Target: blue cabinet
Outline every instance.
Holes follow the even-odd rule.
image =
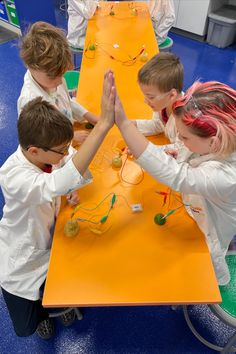
[[[21,31],[24,32],[29,26],[31,24],[38,21],[43,21],[53,24],[51,25],[56,25],[54,2],[53,0],[41,0],[37,1],[31,0],[15,0],[15,4],[19,20],[20,26]]]
[[[43,21],[56,25],[55,11],[54,4],[54,0],[41,0],[37,1],[31,0],[0,0],[0,25],[19,33],[21,32],[24,33],[28,29],[29,25],[35,22],[39,21]]]

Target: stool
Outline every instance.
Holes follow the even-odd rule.
[[[82,54],[83,52],[83,48],[76,48],[70,45],[69,46],[73,56],[73,62],[75,70],[77,70],[77,68],[79,69],[79,66],[78,68],[77,65],[77,55]]]
[[[80,76],[80,72],[78,71],[67,71],[64,75],[64,76],[66,83],[67,88],[69,93],[71,97],[75,97],[77,92],[78,84]]]
[[[159,50],[161,51],[165,51],[167,52],[171,51],[171,49],[173,45],[173,41],[170,37],[166,37],[165,41],[163,42],[159,45],[157,46],[159,46]]]
[[[186,305],[183,306],[184,316],[188,326],[197,339],[201,341],[205,345],[210,348],[214,350],[219,351],[223,354],[231,352],[236,352],[236,347],[233,345],[236,345],[236,251],[229,251],[226,256],[226,260],[228,265],[231,277],[230,283],[225,286],[220,286],[220,291],[222,298],[222,303],[218,305],[219,304],[208,305],[208,306],[217,318],[218,318],[227,325],[235,329],[235,333],[233,335],[229,340],[225,347],[220,347],[211,343],[201,336],[197,331],[193,325],[189,317],[188,311]]]
[[[61,310],[60,309],[56,312],[53,312],[49,314],[50,319],[51,318],[58,317],[71,311],[72,310],[74,310],[76,314],[77,320],[82,320],[83,317],[81,313],[77,307],[71,307]]]

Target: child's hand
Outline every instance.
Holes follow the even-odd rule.
[[[86,112],[83,117],[84,118],[90,123],[94,125],[99,121],[99,118],[97,116],[90,112]]]
[[[164,150],[166,154],[171,156],[176,159],[178,155],[178,150],[172,149],[166,149]]]
[[[74,191],[66,195],[66,197],[68,204],[73,205],[75,205],[79,203],[80,201],[80,199],[78,195],[77,191]]]
[[[127,147],[124,149],[124,153],[128,155],[126,156],[132,157],[133,155],[130,149],[128,148],[130,147]]]
[[[88,137],[89,133],[88,131],[75,131],[74,134],[74,140],[77,144],[81,145],[86,139]]]
[[[120,127],[121,126],[123,122],[128,121],[128,120],[125,114],[122,104],[118,95],[116,95],[115,104],[115,122],[118,127]],[[133,125],[133,122],[132,123]]]
[[[114,122],[114,115],[115,97],[115,93],[114,78],[112,70],[108,70],[105,74],[104,76],[103,91],[101,103],[101,117],[100,121],[102,121],[108,125],[110,129],[113,126]]]

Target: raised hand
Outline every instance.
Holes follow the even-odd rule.
[[[114,84],[114,76],[112,71],[108,70],[105,74],[104,77],[103,90],[101,102],[101,120],[107,123],[110,127],[114,124],[115,116],[114,110],[115,108],[115,98],[116,92]]]
[[[123,107],[119,97],[117,93],[116,95],[115,100],[115,122],[119,129],[124,139],[127,144],[130,151],[131,151],[135,158],[138,158],[143,152],[146,148],[148,144],[148,140],[144,137],[142,133],[140,133],[134,123],[127,118]]]
[[[88,136],[80,147],[79,151],[73,156],[72,160],[75,166],[79,172],[83,175],[88,167],[93,158],[106,135],[114,123],[115,117],[114,111],[116,90],[114,84],[114,77],[111,69],[105,73],[104,79],[103,92],[101,102],[101,116],[99,120],[94,127]]]
[[[115,122],[118,127],[121,127],[122,124],[129,121],[126,116],[123,106],[118,95],[116,95],[115,102]]]

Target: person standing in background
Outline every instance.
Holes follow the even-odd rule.
[[[146,2],[148,6],[152,21],[155,34],[158,44],[159,45],[163,43],[166,39],[169,31],[173,25],[175,21],[175,13],[173,0],[146,0]]]
[[[84,45],[85,37],[87,26],[88,21],[94,14],[98,5],[99,0],[92,0],[94,1],[86,0],[68,0],[68,32],[67,37],[69,44],[72,48],[79,49],[83,49]]]

